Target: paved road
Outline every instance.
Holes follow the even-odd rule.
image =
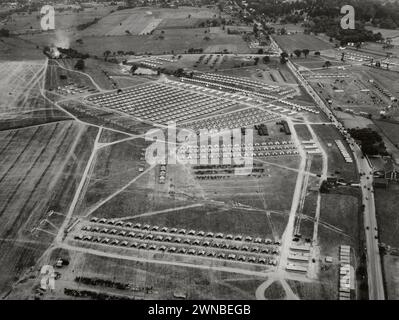
[[[368,268],[369,296],[369,300],[383,300],[385,299],[382,273],[381,260],[378,243],[377,230],[377,224],[373,188],[373,181],[372,170],[366,158],[362,158],[362,153],[360,149],[357,145],[354,145],[353,149],[356,161],[360,172],[365,173],[361,178],[360,184],[362,191],[362,198],[364,206],[364,223],[366,227],[365,233],[366,233],[367,256]]]
[[[368,270],[369,294],[369,300],[384,300],[385,298],[382,273],[381,268],[381,260],[379,252],[378,241],[375,237],[377,233],[377,222],[375,212],[375,207],[373,190],[372,185],[373,178],[371,173],[372,169],[365,157],[363,160],[363,155],[359,147],[354,142],[346,132],[344,128],[324,102],[298,71],[296,67],[289,61],[287,65],[293,72],[296,77],[306,90],[313,98],[319,107],[324,111],[331,121],[346,137],[351,146],[351,149],[360,172],[366,173],[366,176],[362,176],[361,179],[362,199],[365,206],[364,213],[364,222],[366,229],[368,226],[370,230],[366,230],[367,260]]]

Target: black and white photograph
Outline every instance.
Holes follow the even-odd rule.
[[[78,301],[128,300],[138,319],[165,319],[227,315],[253,320],[255,307],[265,317],[264,309],[275,300],[337,301],[398,300],[399,292],[399,0],[0,0],[0,300]]]

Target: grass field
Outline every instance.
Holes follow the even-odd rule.
[[[381,242],[396,248],[399,248],[399,219],[397,214],[398,198],[399,186],[396,184],[390,184],[388,189],[375,188],[375,200],[380,240]]]
[[[290,286],[295,294],[302,300],[336,300],[338,292],[338,283],[316,283],[318,282],[308,283],[291,280],[287,280],[287,282]]]
[[[142,138],[115,144],[97,151],[96,159],[83,201],[82,206],[79,210],[79,214],[84,214],[86,210],[127,184],[139,175],[139,168],[144,168],[148,167],[146,162],[139,159],[143,157],[145,150],[143,151],[148,145]]]
[[[66,211],[86,161],[94,133],[98,129],[88,128],[69,121],[66,122],[0,133],[2,162],[0,173],[0,235],[2,240],[0,244],[0,268],[1,272],[0,283],[0,290],[2,297],[10,288],[11,284],[19,278],[24,273],[26,269],[34,265],[37,259],[50,243],[57,230],[50,224],[59,225],[63,220],[62,215],[47,216],[50,209],[63,213]],[[42,221],[47,218],[51,224]]]
[[[335,142],[335,140],[342,140],[345,146],[345,142],[337,130],[333,126],[325,125],[312,125],[315,132],[318,136],[326,151],[328,156],[328,171],[329,175],[337,176],[338,178],[342,178],[348,181],[358,181],[359,177],[356,167],[354,163],[346,163]],[[347,145],[346,148],[350,148]]]
[[[78,46],[80,51],[95,55],[102,57],[105,50],[118,51],[133,51],[137,54],[142,54],[149,53],[153,54],[178,53],[185,53],[189,48],[203,49],[205,53],[220,52],[226,49],[230,52],[235,53],[249,53],[251,52],[248,46],[241,36],[237,35],[217,34],[208,34],[209,40],[205,40],[204,28],[198,28],[194,29],[173,29],[167,30],[163,36],[165,38],[160,40],[161,31],[156,31],[151,35],[145,35],[141,36],[135,35],[124,35],[111,37],[103,36],[91,36],[83,37],[83,45]],[[103,43],[103,46],[98,46],[98,43]]]
[[[138,299],[172,300],[176,299],[175,294],[180,293],[186,295],[187,299],[199,300],[210,299],[248,300],[255,298],[254,290],[266,279],[249,276],[245,276],[238,274],[184,267],[136,262],[73,252],[63,253],[68,255],[71,261],[70,265],[58,270],[61,274],[61,279],[57,281],[55,293],[46,293],[46,299],[73,299],[72,297],[64,295],[64,288],[70,288],[82,290],[89,290]],[[96,278],[129,284],[136,290],[124,290],[103,286],[84,285],[75,281],[75,277],[83,277]],[[19,299],[32,297],[32,293],[25,289],[23,284],[20,284],[9,298]],[[36,279],[28,281],[31,287],[36,283]]]
[[[138,8],[116,11],[100,20],[97,24],[90,27],[82,32],[82,36],[116,36],[125,35],[127,30],[133,35],[139,35],[151,33],[156,28],[162,29],[177,28],[189,28],[197,26],[199,22],[215,17],[218,12],[205,8],[179,7],[179,9],[157,8]]]
[[[272,36],[280,46],[284,50],[290,53],[297,49],[303,50],[304,49],[308,49],[311,51],[318,51],[328,49],[332,47],[332,45],[325,42],[319,39],[314,36],[305,34],[301,34],[297,33],[299,34],[283,35]]]
[[[265,298],[269,300],[280,300],[285,298],[286,296],[285,290],[284,289],[279,281],[275,281],[266,289],[265,294]]]
[[[76,28],[78,25],[90,22],[96,18],[100,18],[105,16],[109,14],[112,10],[116,8],[115,6],[110,6],[106,7],[88,8],[82,11],[76,12],[68,10],[61,12],[55,12],[55,21],[57,30],[66,30]],[[10,20],[1,26],[13,32],[21,33],[22,32],[29,32],[33,30],[41,30],[40,19],[40,12],[32,12],[31,14],[27,13],[19,14],[15,14],[11,15]]]
[[[388,300],[399,300],[399,276],[398,272],[399,268],[399,257],[392,255],[385,255],[381,258],[383,259],[384,274],[386,285],[387,290],[386,294]]]
[[[312,136],[307,127],[307,125],[300,124],[296,124],[294,127],[299,139],[302,141],[307,141],[312,139]]]
[[[355,190],[345,189],[338,189],[339,193],[322,194],[321,200],[320,217],[321,224],[319,226],[318,236],[322,254],[333,256],[333,257],[338,255],[339,247],[341,245],[349,245],[356,250],[358,249],[359,233],[361,226],[359,218],[360,202]],[[335,228],[335,229],[330,228],[329,224]]]

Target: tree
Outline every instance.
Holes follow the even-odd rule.
[[[295,52],[294,53],[297,57],[298,58],[301,56],[302,52],[301,50],[297,49],[293,51]]]
[[[7,29],[2,29],[4,28],[0,29],[0,37],[9,37],[10,35],[10,31]]]
[[[85,64],[83,59],[79,59],[75,65],[75,69],[79,70],[83,70],[85,68]]]
[[[331,62],[327,60],[324,64],[323,67],[327,68],[327,69],[331,66]]]
[[[266,64],[270,62],[270,57],[268,56],[264,56],[262,59],[264,64]]]
[[[256,22],[253,27],[253,32],[256,36],[258,32],[258,28]]]
[[[302,52],[304,55],[306,59],[308,55],[309,55],[310,51],[309,49],[308,49],[303,49]]]
[[[133,75],[134,73],[138,68],[138,66],[134,64],[135,65],[132,65],[131,69],[130,67],[130,71]]]
[[[258,54],[263,54],[264,52],[262,48],[261,47],[258,51]]]
[[[280,55],[280,62],[281,64],[285,64],[288,60],[288,54],[286,52],[282,52]]]

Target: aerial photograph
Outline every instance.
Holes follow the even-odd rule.
[[[150,300],[178,303],[193,300],[228,300],[239,315],[243,301],[270,300],[399,300],[399,0],[0,0],[0,300]],[[154,302],[147,314],[182,316],[183,309],[164,309]]]

